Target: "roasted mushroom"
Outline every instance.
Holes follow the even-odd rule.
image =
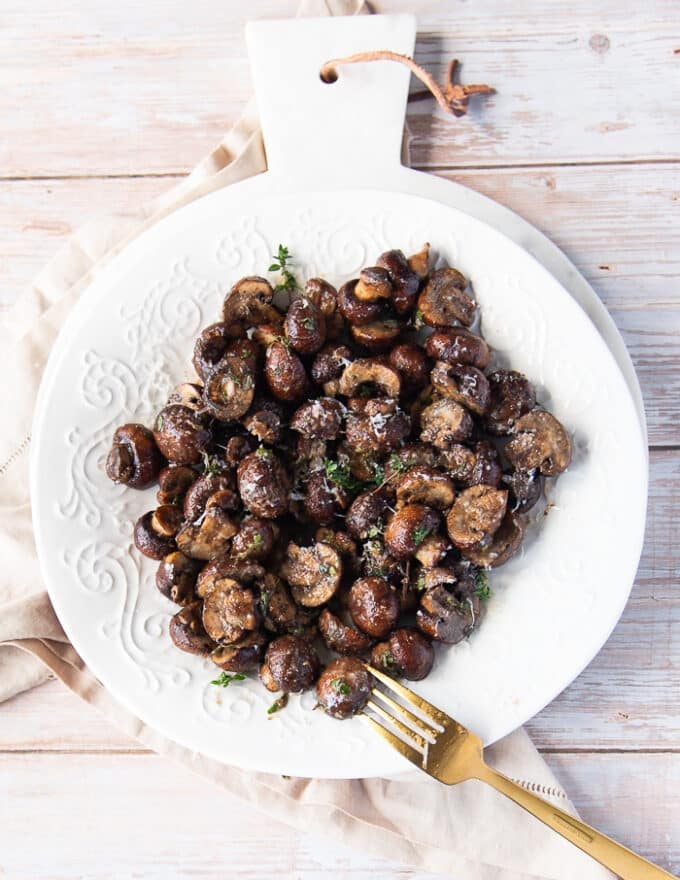
[[[196,470],[186,466],[169,466],[162,469],[158,476],[158,482],[159,488],[156,496],[159,505],[174,504],[180,504],[188,490],[197,478]]]
[[[372,664],[390,674],[413,681],[423,680],[429,674],[434,662],[434,651],[432,645],[417,629],[409,627],[394,630],[380,651],[381,645],[371,656]]]
[[[160,592],[177,604],[185,605],[195,600],[195,588],[200,566],[196,561],[189,558],[179,551],[173,551],[162,560],[156,573],[155,583]]]
[[[261,442],[273,445],[279,443],[281,439],[283,431],[283,419],[281,414],[273,409],[264,407],[253,410],[242,419],[243,426],[255,437]]]
[[[328,649],[345,656],[353,656],[365,654],[370,650],[373,641],[365,634],[347,624],[343,623],[341,619],[327,609],[323,609],[318,621],[318,628],[325,645]]]
[[[254,591],[227,577],[220,579],[205,597],[203,605],[203,623],[206,631],[213,640],[222,644],[234,644],[247,632],[256,630],[259,626],[261,617]]]
[[[483,484],[492,486],[498,488],[502,480],[502,470],[498,453],[495,447],[487,441],[482,440],[476,443],[474,447],[474,454],[475,458],[473,467],[466,484],[468,486]]]
[[[304,397],[308,384],[305,368],[297,354],[289,349],[283,342],[276,341],[267,348],[264,372],[265,379],[270,390],[277,399],[284,401],[294,401]]]
[[[344,408],[337,400],[327,397],[321,397],[303,404],[296,410],[291,419],[290,427],[305,437],[329,440],[337,439],[342,425],[343,412]]]
[[[488,410],[490,395],[488,381],[483,373],[475,367],[454,365],[437,362],[430,375],[432,384],[437,391],[445,397],[453,400],[478,415],[482,415]]]
[[[208,326],[204,329],[196,340],[193,357],[193,364],[197,374],[204,382],[224,356],[228,345],[232,338],[228,327],[223,321]]]
[[[118,428],[113,437],[113,443],[106,462],[106,474],[113,482],[124,484],[136,489],[143,489],[152,484],[157,478],[163,463],[162,458],[151,431],[139,424],[127,424]]]
[[[387,270],[393,287],[392,296],[392,304],[398,315],[403,316],[408,315],[414,307],[421,281],[421,277],[410,265],[402,251],[398,250],[390,250],[380,255],[377,261],[377,265]]]
[[[237,467],[238,490],[244,505],[253,515],[269,519],[273,519],[287,512],[289,507],[290,480],[286,470],[274,452],[263,447],[245,457]]]
[[[452,400],[445,398],[434,402],[424,408],[420,416],[421,432],[420,436],[422,440],[440,449],[449,449],[454,445],[469,438],[473,429],[473,423],[470,414],[464,407]]]
[[[231,548],[232,555],[236,558],[243,559],[264,560],[271,554],[279,534],[279,529],[271,520],[250,516],[242,521],[238,532],[233,538]]]
[[[161,452],[168,460],[177,464],[194,464],[200,461],[203,453],[207,448],[211,440],[211,432],[196,412],[188,407],[177,404],[172,404],[165,407],[159,414],[156,420],[154,434],[156,444]]]
[[[303,609],[295,603],[286,584],[274,574],[266,573],[258,583],[260,593],[259,604],[264,620],[264,627],[271,632],[278,633],[289,633],[305,638],[313,639],[316,634],[316,627],[312,627],[314,611]]]
[[[232,475],[228,473],[206,473],[195,480],[184,496],[183,511],[185,519],[191,524],[198,519],[205,511],[209,498],[218,492],[233,489],[234,481]]]
[[[387,509],[387,500],[383,494],[375,490],[371,490],[358,495],[352,503],[346,515],[345,526],[350,535],[359,540],[363,541],[369,538],[374,538],[381,534],[383,525],[383,518]]]
[[[427,284],[418,299],[417,307],[425,324],[434,327],[455,326],[459,324],[469,327],[473,321],[476,307],[473,299],[465,292],[466,280],[462,274],[452,267],[438,269],[431,273]]]
[[[397,369],[374,358],[360,358],[347,365],[340,378],[339,392],[346,397],[355,397],[361,390],[366,389],[370,392],[380,392],[384,397],[398,399],[401,389],[401,378]]]
[[[468,637],[481,622],[484,607],[478,595],[459,595],[442,584],[427,590],[424,594],[416,616],[417,627],[428,637],[447,644],[456,644]]]
[[[344,370],[352,362],[352,351],[348,346],[339,344],[325,346],[315,357],[310,372],[312,379],[320,386],[340,378]]]
[[[175,548],[175,536],[180,528],[183,520],[182,513],[175,506],[165,505],[140,517],[135,524],[133,535],[135,545],[140,552],[149,558],[160,561]]]
[[[347,507],[349,503],[349,496],[345,489],[326,477],[325,473],[318,472],[311,475],[308,479],[303,501],[305,510],[310,520],[323,525],[331,525],[335,520]]]
[[[427,277],[429,272],[429,265],[430,245],[427,241],[419,251],[411,255],[408,259],[408,264],[412,271],[418,276],[421,281]]]
[[[473,547],[492,536],[500,525],[506,510],[508,492],[484,485],[476,485],[460,493],[447,516],[447,527],[452,543],[461,550]]]
[[[428,384],[429,380],[430,365],[428,359],[420,346],[410,343],[402,343],[395,346],[389,354],[389,364],[396,369],[403,380],[406,388],[410,390],[419,390]]]
[[[328,715],[338,719],[348,718],[362,710],[370,698],[371,686],[369,675],[362,661],[354,657],[341,657],[329,664],[321,674],[317,683],[317,695],[318,703]]]
[[[203,599],[224,577],[235,581],[244,586],[250,586],[262,580],[266,574],[264,567],[255,561],[229,556],[212,560],[206,563],[200,571],[196,584],[196,594]]]
[[[201,616],[202,602],[195,602],[182,607],[171,619],[169,625],[169,635],[173,643],[181,650],[185,652],[202,656],[207,656],[215,646],[214,642],[207,634],[204,628]]]
[[[508,504],[508,509],[514,512],[525,513],[532,509],[541,497],[543,489],[543,479],[536,469],[525,471],[515,469],[502,477],[502,482],[510,490],[510,496]]]
[[[356,298],[363,302],[372,302],[382,299],[388,299],[392,292],[392,285],[389,274],[385,268],[377,267],[368,267],[361,270],[359,279],[354,288],[353,293]]]
[[[338,308],[343,317],[353,326],[368,324],[378,319],[382,313],[383,307],[379,300],[373,301],[359,299],[355,293],[358,283],[358,279],[345,283],[339,290],[337,297]]]
[[[204,389],[204,399],[207,410],[218,419],[225,421],[231,421],[241,418],[248,410],[252,404],[255,390],[255,381],[252,367],[246,360],[232,356],[226,356],[217,365],[206,377]]]
[[[535,388],[523,374],[512,370],[499,369],[489,374],[488,378],[490,390],[490,401],[485,421],[486,428],[491,433],[498,435],[504,435],[511,434],[516,423],[519,418],[534,409],[536,402]]]
[[[522,521],[513,512],[507,512],[499,527],[487,541],[462,551],[467,558],[477,566],[481,568],[494,568],[504,564],[517,552],[523,539],[524,529]]]
[[[283,576],[290,585],[293,597],[298,604],[307,608],[320,606],[329,601],[338,589],[342,574],[342,563],[338,552],[328,544],[318,542],[310,547],[301,547],[291,541],[286,549],[286,559],[281,570]]]
[[[514,435],[505,448],[505,453],[509,461],[515,468],[523,470],[537,469],[545,476],[555,476],[565,471],[571,462],[572,452],[571,442],[567,433],[559,421],[550,413],[544,410],[535,410],[519,418],[514,425]]]
[[[179,404],[197,412],[201,412],[204,408],[203,395],[202,397],[203,386],[196,383],[185,382],[177,386],[169,396],[167,403],[168,405]]]
[[[210,660],[223,670],[233,673],[245,673],[257,667],[262,659],[267,642],[265,635],[261,631],[247,632],[234,643],[227,645],[219,645],[210,652]]]
[[[467,488],[472,485],[477,461],[477,457],[474,451],[461,443],[454,443],[448,447],[439,450],[438,465],[447,471],[450,477],[456,484],[460,484]]]
[[[384,638],[392,629],[396,625],[400,611],[399,595],[393,586],[386,580],[380,577],[367,577],[355,581],[350,590],[349,597],[349,608],[352,619],[359,629],[368,635],[375,638]]]
[[[401,410],[397,400],[388,398],[373,398],[366,401],[361,415],[349,414],[346,420],[346,443],[359,453],[368,454],[373,453],[384,454],[397,447],[410,433],[411,425],[409,416]]]
[[[247,276],[236,282],[227,295],[224,302],[222,319],[232,337],[243,336],[249,327],[265,324],[281,324],[282,316],[271,304],[274,292],[272,287],[266,279],[258,276]]]
[[[284,635],[271,642],[266,651],[264,663],[260,670],[260,679],[268,690],[298,693],[311,688],[318,676],[320,667],[318,656],[309,642],[295,635]]]
[[[224,459],[226,464],[233,468],[237,467],[238,465],[246,456],[255,451],[258,445],[254,437],[240,434],[233,436],[227,441],[224,453]]]
[[[304,297],[294,301],[289,308],[284,321],[284,329],[287,341],[294,350],[305,355],[316,353],[321,349],[325,341],[326,335],[325,319],[321,311],[310,299]]]
[[[388,317],[361,325],[351,325],[350,332],[355,342],[372,352],[383,352],[390,348],[401,332],[399,321]]]
[[[385,530],[384,538],[386,546],[391,555],[400,560],[413,556],[418,548],[426,538],[438,529],[440,522],[440,514],[432,508],[422,504],[409,504],[400,508],[390,519]]]
[[[422,565],[424,569],[429,569],[437,566],[445,556],[450,547],[449,542],[439,534],[429,536],[419,545],[414,554],[414,558]]]
[[[204,561],[217,559],[229,553],[231,539],[238,531],[238,527],[232,518],[219,506],[206,508],[205,514],[200,520],[194,523],[186,523],[177,534],[176,539],[178,548],[188,557]]]
[[[420,466],[412,468],[405,473],[398,481],[396,487],[397,508],[412,504],[424,504],[439,510],[445,510],[451,507],[455,499],[455,491],[452,481],[446,476],[433,468]]]
[[[425,346],[427,354],[435,360],[457,365],[468,365],[483,370],[488,366],[490,355],[488,344],[481,337],[462,327],[438,328],[428,336]]]

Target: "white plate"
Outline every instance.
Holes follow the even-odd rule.
[[[435,672],[417,689],[490,742],[502,737],[540,710],[590,661],[618,619],[634,576],[642,542],[646,490],[644,449],[634,405],[620,371],[594,327],[564,290],[535,260],[495,230],[451,208],[413,196],[366,191],[306,195],[303,208],[298,196],[255,196],[252,186],[241,185],[210,195],[161,223],[129,247],[90,288],[57,341],[41,389],[33,442],[32,483],[36,539],[49,592],[61,622],[84,660],[112,693],[142,719],[177,741],[230,764],[293,775],[367,776],[399,771],[402,762],[356,720],[340,724],[313,710],[314,694],[293,698],[284,712],[270,718],[265,711],[273,699],[255,680],[220,690],[209,684],[216,670],[210,663],[178,652],[167,636],[167,623],[174,608],[153,586],[154,564],[131,549],[131,526],[136,517],[154,506],[154,490],[138,493],[109,483],[102,468],[114,427],[125,421],[151,422],[172,387],[186,376],[196,332],[217,317],[223,292],[235,278],[265,269],[280,240],[289,245],[307,275],[322,273],[334,283],[351,276],[391,244],[414,250],[425,240],[470,278],[482,311],[483,332],[495,350],[538,384],[540,398],[574,434],[574,465],[550,488],[554,508],[529,535],[524,553],[492,575],[493,596],[485,623],[467,643],[438,651]]]

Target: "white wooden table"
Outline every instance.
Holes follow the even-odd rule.
[[[418,60],[441,76],[451,56],[463,59],[465,80],[491,82],[499,92],[459,122],[434,112],[432,102],[411,107],[415,165],[475,188],[510,206],[550,235],[589,278],[619,325],[635,361],[647,405],[651,451],[651,489],[646,545],[632,596],[621,621],[600,655],[571,687],[529,724],[532,735],[586,819],[674,872],[680,871],[680,294],[680,20],[676,4],[662,0],[575,0],[567,5],[549,0],[452,2],[384,0],[380,11],[416,11],[419,19]],[[251,89],[242,31],[245,18],[293,14],[296,0],[202,0],[141,3],[136,0],[71,0],[67,2],[2,0],[0,15],[0,303],[6,308],[75,226],[97,213],[129,210],[172,185],[207,151],[237,116]],[[272,823],[121,736],[55,681],[0,706],[0,878],[134,878],[211,877],[306,878],[425,877],[342,850],[339,843],[307,840]]]

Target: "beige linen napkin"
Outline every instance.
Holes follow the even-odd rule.
[[[186,765],[276,819],[310,834],[331,835],[333,840],[357,850],[424,869],[447,873],[459,880],[521,880],[536,878],[593,880],[612,876],[576,849],[489,788],[473,781],[449,789],[417,773],[399,778],[339,781],[295,779],[246,772],[217,763],[167,740],[115,702],[86,667],[63,633],[41,582],[32,535],[28,481],[28,456],[33,408],[45,361],[55,338],[74,303],[97,272],[136,235],[173,210],[210,191],[267,169],[254,106],[250,105],[238,123],[184,181],[134,217],[102,219],[79,229],[19,300],[0,330],[5,380],[0,389],[0,411],[7,415],[0,430],[0,603],[0,701],[36,685],[53,674],[123,730],[150,748]],[[568,809],[573,809],[525,732],[520,730],[486,751],[490,764]],[[306,14],[353,14],[364,11],[363,0],[306,0],[301,9]]]

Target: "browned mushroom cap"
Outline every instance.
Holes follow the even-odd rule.
[[[196,593],[200,598],[204,598],[216,585],[221,579],[226,578],[232,579],[245,586],[258,582],[266,575],[265,569],[259,564],[251,560],[246,560],[229,556],[207,562],[201,570],[197,580]]]
[[[198,563],[177,550],[164,557],[156,573],[155,583],[160,592],[177,604],[185,605],[194,600],[196,581],[200,567]]]
[[[295,603],[286,584],[278,577],[271,573],[266,573],[257,583],[259,590],[259,605],[263,615],[265,628],[271,632],[299,635],[305,638],[316,635],[316,627],[312,633],[309,632],[315,612],[301,608]]]
[[[476,368],[471,366],[463,366],[447,364],[443,362],[437,362],[430,375],[432,384],[437,391],[445,397],[455,401],[478,415],[483,415],[488,408],[490,399],[489,384],[484,374]]]
[[[318,542],[310,547],[301,547],[291,541],[286,549],[286,559],[281,570],[282,575],[289,583],[293,597],[297,603],[305,607],[317,607],[329,601],[338,589],[342,574],[342,563],[338,552],[328,544]]]
[[[309,299],[303,297],[296,300],[289,306],[284,322],[284,332],[290,346],[301,354],[313,354],[319,351],[323,345],[326,337],[325,319],[319,308]]]
[[[326,319],[334,314],[337,308],[337,291],[330,283],[321,278],[312,278],[307,280],[305,287],[304,296],[312,302]]]
[[[473,423],[470,414],[464,407],[452,400],[444,398],[425,407],[420,416],[421,430],[421,440],[427,442],[440,449],[450,449],[453,445],[465,440],[469,437],[473,429]]]
[[[431,535],[424,540],[422,544],[418,547],[414,555],[415,559],[426,569],[432,568],[438,565],[445,556],[449,548],[449,544],[447,540],[440,535]]]
[[[225,462],[232,467],[237,467],[240,462],[249,454],[255,451],[258,445],[254,437],[246,435],[237,435],[232,437],[227,441],[224,453]]]
[[[252,368],[246,361],[236,357],[227,356],[207,375],[204,390],[204,400],[207,408],[216,418],[226,421],[230,421],[238,419],[246,413],[252,403],[255,389],[255,380]]]
[[[159,505],[174,504],[179,504],[183,499],[185,494],[197,477],[196,471],[190,467],[184,466],[170,466],[162,469],[158,477],[159,488],[156,496],[158,501]]]
[[[313,522],[325,525],[331,525],[336,519],[347,507],[349,503],[349,497],[344,488],[326,477],[325,473],[319,472],[311,475],[307,482],[304,498],[304,505],[307,515]]]
[[[236,558],[260,560],[266,559],[271,553],[279,534],[279,530],[275,523],[269,520],[256,517],[248,517],[242,521],[238,533],[234,536],[231,547],[232,556]]]
[[[340,555],[343,565],[343,574],[357,574],[359,570],[359,561],[356,542],[346,532],[338,531],[325,527],[321,527],[315,531],[314,540],[318,542],[326,543],[333,547]]]
[[[508,492],[484,485],[476,485],[460,493],[447,517],[447,529],[452,542],[457,547],[463,550],[478,544],[493,535],[500,525],[506,510]]]
[[[369,637],[355,628],[343,623],[341,619],[327,609],[324,609],[319,617],[318,628],[325,645],[328,649],[345,656],[354,656],[363,654],[370,650],[372,641]]]
[[[106,474],[114,483],[121,483],[137,489],[144,489],[156,480],[162,465],[162,458],[151,431],[139,424],[126,424],[117,429],[113,438],[113,444],[106,461]]]
[[[415,253],[408,258],[408,262],[409,266],[422,281],[429,273],[429,264],[430,244],[426,242],[419,251]]]
[[[330,397],[322,397],[304,403],[296,410],[291,419],[290,425],[291,429],[296,431],[308,438],[318,438],[328,440],[336,439],[342,426],[343,408],[342,404]]]
[[[399,617],[400,607],[399,595],[395,588],[385,579],[380,577],[366,577],[353,582],[349,595],[349,608],[352,619],[357,626],[368,635],[375,638],[384,638],[396,624]]]
[[[434,661],[434,650],[431,644],[417,629],[408,627],[394,630],[390,636],[388,645],[394,669],[400,677],[413,681],[423,680],[431,671]]]
[[[401,673],[395,668],[394,659],[391,653],[389,641],[381,641],[374,646],[371,652],[370,659],[370,666],[391,676],[396,677]]]
[[[255,452],[247,456],[239,463],[237,471],[238,489],[245,507],[254,515],[268,519],[273,519],[286,513],[289,507],[290,479],[284,466],[271,450],[262,447]]]
[[[133,534],[134,544],[141,553],[149,558],[159,561],[169,554],[175,547],[174,537],[181,525],[182,519],[182,513],[176,507],[165,505],[140,517],[135,524]]]
[[[543,489],[543,481],[541,476],[536,470],[524,471],[515,469],[502,477],[502,482],[510,490],[510,496],[508,504],[508,509],[514,512],[525,513],[532,509],[541,497]]]
[[[337,296],[337,306],[343,317],[353,326],[371,323],[379,318],[382,313],[383,308],[379,300],[375,301],[360,300],[354,293],[359,280],[352,280],[343,285],[339,290]]]
[[[176,537],[177,546],[183,553],[191,558],[205,561],[219,558],[228,554],[231,538],[238,532],[238,527],[225,511],[216,506],[206,508],[204,517],[199,522],[184,525]]]
[[[242,419],[243,426],[261,442],[273,445],[278,443],[281,439],[283,426],[281,416],[270,410],[259,410],[249,414]]]
[[[362,416],[349,415],[346,421],[346,440],[351,447],[361,453],[370,454],[383,454],[397,447],[410,433],[411,425],[409,416],[401,410],[397,400],[386,398],[374,398],[366,401]]]
[[[220,645],[213,650],[210,655],[210,660],[223,670],[234,673],[245,673],[254,668],[261,662],[267,642],[265,635],[259,631],[246,633],[234,643],[229,645]]]
[[[403,475],[397,483],[396,488],[397,506],[401,507],[408,504],[424,504],[439,510],[445,510],[452,506],[455,499],[455,489],[450,479],[433,468],[420,466],[412,468]]]
[[[481,370],[486,369],[490,355],[489,348],[485,340],[468,330],[461,327],[451,327],[453,328],[438,329],[431,333],[425,343],[427,354],[436,360],[451,364],[466,365],[473,366]]]
[[[356,343],[371,351],[380,352],[385,351],[391,347],[401,331],[401,326],[397,320],[390,318],[386,318],[361,325],[352,325],[350,329],[351,334]]]
[[[380,299],[388,299],[392,292],[392,286],[389,274],[385,268],[377,267],[368,267],[361,270],[359,280],[354,288],[353,293],[356,298],[363,302],[373,302]]]
[[[322,439],[313,439],[300,436],[296,440],[295,449],[296,474],[301,479],[305,479],[310,475],[323,470],[324,462],[328,453],[328,442]]]
[[[216,645],[206,633],[201,618],[202,602],[195,602],[181,608],[171,619],[169,625],[169,635],[176,647],[185,652],[202,656],[207,656]]]
[[[413,555],[426,538],[438,529],[440,522],[440,516],[438,512],[427,506],[420,504],[411,504],[403,507],[392,516],[387,525],[384,536],[386,548],[397,559],[406,559]]]
[[[388,505],[387,500],[381,492],[373,490],[359,494],[352,503],[345,518],[345,527],[351,536],[362,541],[372,537],[377,537],[382,531],[383,524],[382,520]]]
[[[400,316],[407,315],[413,308],[420,285],[421,278],[411,266],[401,250],[390,250],[380,255],[377,261],[378,266],[386,269],[389,274],[393,287],[392,300],[395,310]]]
[[[524,528],[522,521],[513,513],[507,512],[500,526],[489,540],[477,546],[468,548],[462,551],[468,559],[481,568],[496,568],[506,563],[518,550],[522,543]]]
[[[494,446],[489,441],[480,441],[475,444],[474,449],[475,461],[466,486],[481,484],[489,485],[497,488],[501,485],[502,477],[502,469],[498,452]]]
[[[456,644],[469,636],[480,624],[484,611],[484,606],[476,595],[462,597],[450,591],[442,585],[427,590],[421,600],[421,605],[416,615],[417,628],[434,640],[450,644]]]
[[[536,402],[535,388],[523,374],[512,370],[499,369],[489,374],[488,379],[490,387],[490,403],[486,417],[485,424],[489,432],[499,435],[506,435],[511,433],[515,424],[520,417],[534,409]]]
[[[294,635],[284,635],[272,641],[267,648],[264,663],[260,671],[260,679],[268,690],[298,693],[311,688],[318,676],[320,667],[319,660],[313,647],[307,640]]]
[[[422,315],[423,322],[432,327],[453,326],[460,324],[470,326],[474,318],[475,310],[475,301],[465,292],[466,280],[462,274],[452,267],[438,269],[431,273],[428,283],[418,298],[418,309]]]
[[[190,523],[194,522],[205,511],[209,497],[218,492],[230,489],[235,485],[232,475],[228,473],[210,473],[198,477],[188,490],[184,498],[183,511],[185,519]]]
[[[371,686],[369,675],[362,661],[354,657],[341,657],[329,664],[322,673],[317,683],[317,697],[319,704],[329,716],[339,719],[348,718],[362,710],[370,698]]]
[[[514,427],[514,436],[505,448],[505,454],[512,465],[516,468],[524,470],[539,469],[544,476],[555,476],[565,471],[571,462],[572,450],[570,438],[563,426],[552,414],[544,410],[535,410],[519,418]]]
[[[162,409],[156,420],[154,434],[155,441],[162,454],[169,460],[178,464],[193,464],[199,462],[203,453],[207,448],[211,439],[211,433],[194,410],[182,405],[172,404]]]
[[[203,411],[204,405],[202,394],[203,388],[202,384],[185,382],[178,385],[171,393],[168,398],[167,405],[178,404],[195,411]]]
[[[318,384],[323,385],[335,379],[339,379],[346,367],[351,363],[353,355],[351,350],[347,345],[334,344],[327,346],[316,355],[311,368],[311,378]]]
[[[393,348],[389,355],[389,363],[397,370],[409,389],[419,389],[429,384],[429,375],[430,365],[425,354],[420,346],[410,343],[401,343]]]
[[[278,341],[270,345],[266,353],[264,373],[267,385],[274,396],[278,399],[284,401],[293,401],[304,397],[308,387],[308,381],[304,366],[297,354],[289,349],[287,345]]]
[[[197,338],[194,348],[193,364],[197,374],[204,381],[224,356],[231,337],[229,329],[225,323],[221,322],[207,326]]]
[[[258,276],[251,276],[243,278],[236,282],[227,295],[224,302],[222,320],[227,325],[228,331],[233,337],[242,336],[248,327],[264,324],[280,324],[282,320],[280,313],[271,305],[274,291],[267,280]]]
[[[436,467],[438,458],[437,452],[429,444],[418,442],[406,444],[391,454],[385,465],[385,478],[390,480],[397,474],[401,474],[410,468],[419,466],[428,467]]]
[[[221,578],[205,598],[203,605],[203,623],[206,631],[213,640],[227,644],[234,643],[248,631],[257,630],[261,619],[257,601],[253,590],[242,586],[237,581],[227,578]]]
[[[346,366],[340,378],[339,392],[346,397],[355,397],[362,387],[378,390],[385,396],[391,398],[398,398],[401,390],[401,378],[399,372],[394,368],[374,358],[361,358]]]
[[[454,443],[449,448],[440,450],[439,454],[438,465],[447,471],[451,479],[456,483],[468,487],[473,484],[472,479],[477,459],[474,451],[465,445],[458,443]]]

